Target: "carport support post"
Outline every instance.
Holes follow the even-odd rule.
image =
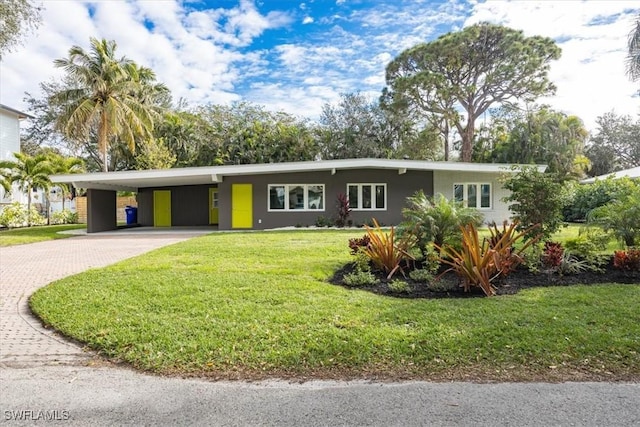
[[[107,190],[87,189],[87,233],[93,233],[102,231],[117,230],[117,206],[116,202],[117,196],[116,191]]]

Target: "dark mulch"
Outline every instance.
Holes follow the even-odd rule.
[[[515,294],[521,290],[536,287],[565,286],[580,284],[586,285],[608,283],[633,284],[640,284],[640,271],[626,271],[614,268],[611,261],[603,267],[604,272],[593,272],[589,271],[571,275],[560,275],[550,272],[533,273],[523,267],[494,283],[497,290],[497,295]],[[333,274],[330,283],[350,289],[359,289],[368,291],[378,294],[402,298],[460,298],[481,297],[485,296],[481,289],[474,288],[469,292],[464,292],[460,285],[461,283],[455,274],[451,272],[441,275],[430,284],[414,281],[409,278],[408,273],[405,278],[401,273],[397,273],[391,280],[403,280],[409,284],[411,291],[407,293],[399,293],[391,291],[388,286],[389,281],[380,273],[376,274],[379,283],[372,285],[352,287],[343,284],[343,277],[354,271],[354,264],[348,263]]]

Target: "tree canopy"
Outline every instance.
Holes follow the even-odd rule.
[[[479,132],[474,148],[473,157],[475,161],[488,162],[528,164],[538,163],[548,165],[548,172],[556,174],[560,180],[582,177],[588,168],[589,162],[583,155],[584,147],[588,134],[581,119],[554,110],[547,106],[534,106],[525,110],[509,107],[502,108],[494,112],[491,124]]]
[[[108,171],[109,146],[119,140],[125,143],[131,152],[135,152],[136,138],[149,139],[153,138],[154,121],[159,115],[159,111],[166,102],[169,92],[165,86],[156,82],[154,72],[148,68],[140,66],[125,57],[116,58],[115,53],[117,47],[115,41],[99,40],[91,37],[91,48],[88,52],[78,46],[73,46],[69,51],[69,57],[54,61],[55,66],[64,69],[71,86],[52,95],[51,102],[61,106],[61,112],[56,121],[56,128],[68,138],[79,141],[90,139],[93,134],[97,135],[98,150],[101,154],[101,163],[103,171]]]
[[[587,145],[586,154],[592,163],[592,167],[589,173],[592,177],[624,169],[640,166],[640,119],[634,121],[629,115],[619,115],[612,111],[598,117],[596,121],[598,127],[592,135]]]
[[[481,23],[442,36],[432,42],[419,44],[404,51],[387,65],[386,72],[387,86],[382,93],[388,108],[427,118],[433,121],[433,115],[441,121],[454,126],[461,138],[461,161],[471,161],[476,121],[490,107],[519,100],[531,102],[539,96],[553,94],[556,88],[548,79],[549,64],[560,57],[561,51],[552,39],[539,36],[525,37],[521,31],[488,23]]]
[[[42,19],[40,14],[41,8],[36,6],[30,0],[2,0],[0,3],[0,60],[5,53],[10,52],[20,43],[26,32],[33,31],[40,25]]]

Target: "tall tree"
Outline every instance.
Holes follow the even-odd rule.
[[[69,50],[69,58],[54,60],[55,66],[64,69],[73,86],[53,95],[50,102],[63,106],[62,111],[56,122],[56,128],[69,138],[77,140],[88,140],[93,133],[97,134],[98,149],[101,154],[102,170],[108,171],[108,155],[110,145],[120,139],[135,153],[136,138],[149,139],[153,137],[154,120],[158,115],[160,107],[159,102],[168,91],[164,85],[155,83],[155,75],[152,70],[140,66],[125,57],[115,58],[116,42],[91,38],[91,48],[89,52],[76,45]]]
[[[482,137],[474,144],[474,161],[517,163],[522,164],[543,163],[548,165],[548,172],[555,173],[561,180],[583,177],[585,170],[583,151],[588,134],[581,119],[575,116],[570,116],[552,109],[547,106],[534,106],[525,110],[512,107],[502,108],[494,112],[495,117],[491,124],[486,137]]]
[[[0,161],[0,170],[5,170],[2,174],[10,184],[17,183],[21,191],[27,194],[28,207],[28,212],[31,212],[32,196],[32,190],[38,190],[36,189],[49,190],[51,183],[49,176],[52,172],[52,167],[49,156],[41,154],[32,157],[26,154],[20,153],[13,153],[16,160],[8,160]],[[28,226],[32,225],[31,224],[29,215]]]
[[[449,33],[432,42],[419,44],[404,51],[386,67],[386,86],[382,96],[391,100],[387,105],[402,110],[412,110],[427,117],[433,114],[439,116],[447,123],[452,123],[461,136],[461,161],[471,161],[476,120],[492,106],[520,100],[530,102],[539,96],[554,93],[555,88],[548,78],[550,62],[560,57],[561,50],[552,39],[538,36],[525,37],[521,31],[488,23],[481,23],[467,27],[461,31]]]
[[[599,125],[587,144],[586,154],[592,164],[592,168],[589,174],[595,176],[633,167],[640,166],[640,119],[634,121],[629,115],[619,115],[612,111],[598,117],[595,122]]]
[[[319,122],[321,126],[318,128],[321,148],[321,155],[323,159],[368,158],[388,158],[393,150],[394,140],[390,131],[391,127],[383,112],[376,103],[370,101],[363,95],[359,93],[346,93],[341,95],[340,101],[335,105],[327,103],[323,106]]]
[[[29,0],[2,0],[0,3],[0,60],[5,53],[10,52],[21,43],[22,38],[26,32],[34,31],[40,24],[42,19],[40,14],[41,7],[36,6]]]
[[[636,81],[640,80],[640,13],[636,17],[636,18],[628,38],[627,70],[627,74],[632,81]]]

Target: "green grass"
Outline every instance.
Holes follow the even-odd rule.
[[[18,229],[4,230],[0,231],[0,247],[31,243],[72,237],[72,235],[66,234],[59,234],[60,231],[86,228],[86,224],[69,224],[67,225],[41,226],[20,228]]]
[[[327,283],[334,270],[350,260],[346,240],[363,233],[356,231],[294,231],[278,232],[214,234],[193,239],[105,268],[93,270],[54,283],[36,292],[30,300],[32,309],[48,324],[102,352],[106,356],[127,362],[140,369],[166,374],[201,375],[223,378],[258,378],[267,376],[324,377],[533,379],[620,378],[640,378],[640,286],[611,284],[533,289],[511,296],[460,299],[416,300],[386,297],[359,290],[350,290]]]

